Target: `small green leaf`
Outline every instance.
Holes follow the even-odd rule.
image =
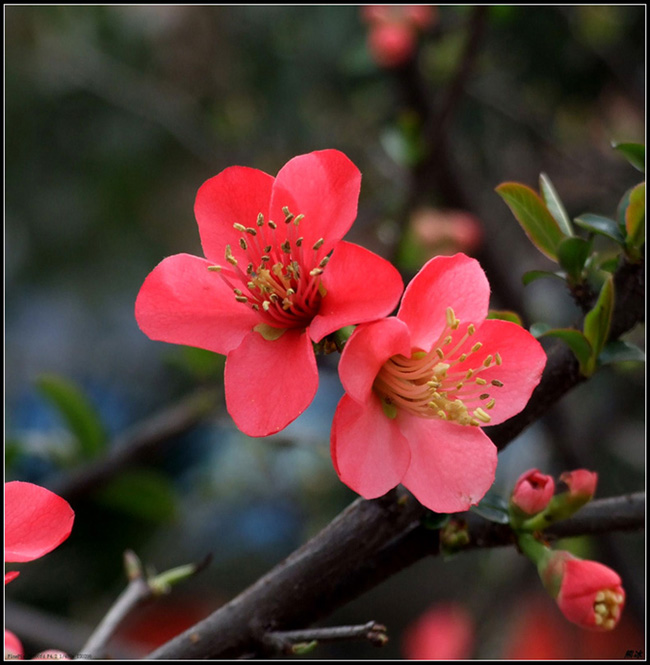
[[[176,496],[172,484],[166,476],[159,472],[152,469],[141,468],[125,471],[111,479],[109,483],[97,491],[94,496],[100,503],[113,509],[119,510],[133,517],[156,523],[162,523],[169,522],[175,515]]]
[[[568,328],[559,328],[553,329],[549,328],[541,332],[536,331],[536,337],[555,337],[560,339],[568,345],[576,357],[580,365],[581,372],[584,374],[588,369],[593,353],[592,345],[585,335],[581,331]]]
[[[560,198],[550,180],[545,173],[540,173],[540,191],[544,201],[549,211],[553,216],[561,230],[564,234],[570,237],[574,235],[570,219],[562,203]]]
[[[606,344],[600,354],[598,360],[601,365],[611,364],[619,362],[645,362],[645,353],[638,347],[628,342],[621,340],[615,340]]]
[[[630,249],[640,249],[645,241],[645,182],[638,184],[630,193],[629,204],[625,213],[625,223],[627,234],[626,246]]]
[[[604,283],[602,287],[597,301],[593,309],[586,314],[584,322],[584,335],[589,341],[592,348],[592,354],[587,367],[587,376],[591,375],[595,369],[597,359],[605,345],[609,332],[614,304],[614,291],[613,276],[610,275]]]
[[[558,247],[558,260],[561,267],[568,273],[570,280],[574,283],[581,281],[583,270],[591,248],[591,242],[579,237],[572,237],[564,240]]]
[[[557,261],[557,248],[560,242],[566,237],[560,228],[557,222],[537,193],[527,186],[516,183],[503,183],[495,189],[507,204],[533,244],[544,254],[552,260]]]
[[[535,270],[525,272],[522,277],[522,281],[525,286],[541,278],[548,277],[553,277],[561,280],[562,281],[566,281],[566,274],[562,272],[556,272]]]
[[[490,310],[487,315],[487,319],[494,319],[508,321],[512,322],[522,327],[522,321],[520,317],[516,312],[503,310]]]
[[[500,524],[508,524],[510,520],[508,505],[508,501],[494,491],[489,491],[478,504],[470,507],[471,511],[488,520]]]
[[[643,144],[633,143],[612,143],[612,147],[620,152],[628,160],[630,164],[643,173],[645,173],[645,147]]]
[[[586,213],[574,219],[576,224],[592,233],[603,235],[613,240],[622,246],[626,243],[619,224],[615,221],[606,217],[590,213]]]
[[[97,456],[106,447],[108,438],[100,418],[98,412],[85,395],[74,383],[60,376],[52,374],[46,374],[40,376],[36,381],[36,385],[40,393],[55,406],[78,443],[80,455],[84,458],[89,459]]]

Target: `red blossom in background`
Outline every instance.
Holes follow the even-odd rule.
[[[404,635],[402,646],[402,652],[407,659],[418,660],[464,660],[470,658],[473,650],[475,630],[472,617],[461,605],[453,603],[446,603],[435,606],[422,615],[417,621],[408,628]]]
[[[427,30],[434,25],[437,19],[437,7],[426,5],[411,6],[407,5],[368,5],[361,8],[362,18],[369,24],[368,47],[373,58],[379,66],[388,68],[397,67],[409,61],[415,54],[419,32]]]
[[[555,484],[552,477],[542,473],[535,468],[526,472],[520,476],[515,485],[511,497],[511,502],[524,513],[528,515],[533,515],[542,511],[546,508],[554,494]]]
[[[5,483],[5,562],[22,562],[31,561],[41,557],[54,549],[68,537],[73,525],[74,513],[67,501],[47,489],[31,483],[16,481]],[[13,571],[5,574],[5,585],[20,573]]]
[[[341,240],[356,218],[361,175],[349,158],[334,149],[295,157],[282,168],[275,179],[261,170],[232,166],[204,183],[197,195],[195,209],[205,259],[182,253],[164,259],[147,277],[136,299],[135,316],[142,331],[154,340],[194,346],[226,355],[225,386],[227,408],[240,430],[252,436],[265,436],[283,429],[309,406],[319,385],[313,343],[348,325],[371,321],[388,315],[398,302],[404,285],[398,272],[390,263],[362,247]]]
[[[523,409],[540,379],[547,358],[541,346],[525,329],[511,322],[488,319],[489,286],[485,274],[476,260],[461,254],[450,257],[436,257],[428,262],[407,287],[397,316],[358,327],[344,347],[339,367],[340,378],[346,391],[337,408],[332,426],[331,449],[334,466],[342,481],[365,498],[376,498],[402,482],[426,507],[438,512],[458,512],[478,503],[494,480],[498,451],[480,426],[503,422]]]
[[[24,659],[24,650],[21,642],[13,632],[5,629],[4,646],[5,660]]]

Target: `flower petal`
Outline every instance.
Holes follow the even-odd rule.
[[[472,342],[482,342],[482,347],[471,355],[471,361],[466,361],[473,367],[480,366],[487,357],[498,352],[502,361],[501,365],[492,364],[488,368],[481,370],[480,377],[489,383],[486,390],[495,401],[494,407],[488,411],[491,418],[490,425],[501,423],[521,411],[526,405],[534,389],[538,385],[547,359],[546,354],[540,344],[530,333],[520,326],[512,322],[490,319],[483,323],[472,338]],[[504,386],[496,387],[489,384],[495,379]]]
[[[63,542],[70,534],[74,519],[74,513],[67,501],[47,489],[31,483],[16,481],[5,483],[5,562],[23,562],[37,559],[51,551]]]
[[[250,436],[266,436],[280,431],[301,414],[312,402],[318,387],[318,372],[311,341],[306,330],[285,330],[278,339],[270,341],[254,330],[244,337],[242,344],[228,355],[225,368],[225,388],[227,409],[239,429]]]
[[[394,317],[390,317],[376,322],[359,326],[354,332],[344,347],[339,364],[339,375],[344,388],[351,398],[364,404],[370,400],[372,392],[372,386],[377,375],[382,366],[391,356],[399,354],[410,356],[411,348],[408,329],[405,323]]]
[[[165,259],[149,274],[139,292],[135,307],[135,316],[141,330],[153,340],[193,346],[224,354],[237,347],[243,338],[260,320],[259,316],[245,304],[237,302],[231,290],[218,274],[207,269],[211,263],[204,259],[186,254],[178,254]]]
[[[403,283],[400,274],[388,261],[368,250],[352,243],[341,241],[337,245],[323,274],[322,283],[327,292],[321,303],[319,312],[310,325],[310,335],[316,343],[327,335],[347,325],[364,323],[385,317],[396,307],[403,289]]]
[[[262,213],[267,218],[274,178],[260,170],[244,167],[232,166],[206,181],[198,190],[194,208],[204,253],[207,258],[216,263],[223,263],[226,245],[230,244],[235,257],[241,252],[239,245],[240,232],[232,227],[235,222],[247,227],[255,227],[258,214]]]
[[[494,481],[497,459],[497,449],[484,432],[478,427],[464,426],[436,419],[425,419],[401,412],[397,418],[400,429],[409,442],[411,450],[411,463],[402,482],[422,504],[436,512],[457,512],[466,510],[480,501]]]
[[[487,317],[490,289],[486,276],[478,261],[463,254],[457,254],[451,257],[437,256],[426,263],[406,288],[397,317],[406,322],[409,326],[413,346],[428,351],[444,329],[447,321],[446,313],[447,307],[452,307],[457,318],[463,323],[472,323],[479,324]]]
[[[333,463],[338,475],[343,482],[366,499],[371,499],[381,496],[399,484],[409,464],[410,456],[408,443],[397,427],[396,421],[387,417],[383,412],[379,400],[374,398],[362,405],[344,395],[340,401],[333,419],[331,438],[331,451]]]
[[[323,247],[323,254],[327,254],[338,240],[346,234],[356,217],[361,179],[361,174],[355,165],[342,153],[336,150],[323,150],[292,158],[280,171],[274,183],[269,215],[278,225],[280,243],[286,236],[286,225],[281,223],[285,216],[281,209],[286,206],[295,215],[304,214],[298,228],[298,235],[303,237],[303,247],[311,248],[321,237],[325,240]]]

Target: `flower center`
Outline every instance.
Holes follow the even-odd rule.
[[[242,234],[238,243],[245,255],[247,264],[245,268],[240,267],[241,260],[234,256],[230,245],[226,245],[225,258],[230,267],[209,266],[209,270],[217,271],[232,290],[236,301],[246,305],[259,312],[264,322],[273,327],[282,329],[304,327],[310,322],[318,311],[321,299],[326,293],[321,281],[321,276],[329,259],[323,249],[324,239],[320,238],[310,249],[303,246],[303,237],[298,235],[300,222],[304,219],[304,215],[294,215],[284,206],[286,236],[283,241],[279,238],[278,225],[271,220],[265,221],[261,212],[258,216],[255,227],[246,227],[236,222],[233,227]]]
[[[624,599],[624,595],[608,588],[598,592],[595,597],[593,607],[595,624],[598,626],[608,630],[614,628],[620,616],[621,609]]]
[[[463,327],[465,332],[460,331],[460,323],[450,306],[446,311],[447,325],[428,353],[414,348],[410,358],[400,354],[392,357],[383,365],[372,386],[382,399],[385,413],[390,417],[394,417],[400,408],[419,417],[444,419],[463,425],[479,426],[490,422],[492,417],[486,412],[493,408],[496,402],[490,391],[503,386],[502,382],[496,379],[488,381],[479,375],[487,369],[503,363],[499,352],[488,356],[477,365],[471,361],[482,345],[479,341],[470,346],[475,330],[473,323]]]

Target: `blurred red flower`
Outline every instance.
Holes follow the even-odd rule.
[[[463,660],[471,657],[474,643],[474,623],[470,613],[457,603],[446,603],[437,605],[426,612],[413,624],[405,632],[402,644],[402,651],[406,659],[421,660]]]

